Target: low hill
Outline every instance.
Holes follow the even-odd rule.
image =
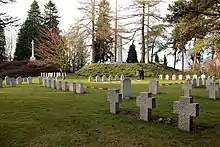
[[[175,73],[176,74],[180,73],[180,71],[160,64],[148,63],[150,64],[94,64],[88,65],[84,67],[78,71],[76,73],[77,76],[84,76],[89,77],[90,75],[93,76],[98,76],[107,75],[105,76],[114,75],[120,75],[122,74],[127,77],[135,77],[136,71],[143,68],[145,72],[145,77],[158,77],[158,75],[163,74],[170,74],[170,75]]]
[[[39,61],[32,62],[28,61],[13,61],[11,62],[4,62],[1,64],[0,65],[0,78],[4,78],[6,76],[12,77],[16,77],[21,76],[21,77],[36,76],[40,76],[40,73],[43,72],[55,72],[60,70],[55,66],[51,65],[47,65],[43,62]]]

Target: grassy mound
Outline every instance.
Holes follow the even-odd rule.
[[[76,72],[76,75],[79,76],[85,76],[87,77],[91,75],[92,76],[96,76],[107,75],[105,76],[114,75],[120,75],[122,74],[126,76],[127,77],[134,77],[136,73],[136,70],[141,69],[143,68],[145,72],[145,76],[148,77],[156,77],[161,74],[170,74],[179,73],[179,71],[174,69],[173,68],[158,64],[148,63],[150,64],[92,64],[84,67],[80,70]]]

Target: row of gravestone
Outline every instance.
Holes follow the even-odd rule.
[[[118,81],[126,79],[125,78],[125,76],[123,75],[119,76],[117,75],[113,77],[111,74],[108,78],[104,75],[102,77],[98,76],[94,77],[90,76],[88,79],[88,82],[98,82],[113,81]]]
[[[175,75],[175,74],[171,76],[168,74],[164,76],[163,75],[159,75],[159,79],[161,80],[165,79],[166,80],[184,80],[184,79],[183,75]],[[205,79],[208,77],[205,75],[204,74],[200,76],[195,75],[192,76],[192,77],[188,74],[187,76],[186,74],[185,80],[190,79],[188,80],[192,79],[196,79],[196,80],[200,77],[201,79]],[[207,76],[209,77],[214,78],[216,77],[214,76]]]
[[[52,77],[50,78],[55,77],[63,77],[64,75],[60,72],[49,72],[51,73],[45,72],[41,72],[41,77]],[[64,73],[65,75],[66,77],[66,73]]]
[[[77,83],[73,82],[73,81],[68,83],[68,82],[64,80],[60,80],[58,77],[54,78],[47,77],[49,78],[38,77],[39,83],[40,84],[41,84],[45,87],[54,89],[66,91],[75,92],[78,94],[82,94],[85,93],[84,86],[84,84],[79,82]]]
[[[195,117],[199,116],[199,104],[195,103],[193,103],[193,97],[181,96],[179,101],[175,101],[173,107],[173,112],[178,114],[178,128],[185,131],[189,131],[188,132],[192,130],[192,119],[193,115]],[[148,92],[141,92],[139,96],[136,99],[136,106],[140,107],[140,119],[146,121],[150,121],[152,118],[152,109],[156,108],[156,100],[153,96],[152,98],[152,93]],[[120,110],[120,103],[122,103],[124,99],[123,96],[123,94],[117,89],[113,90],[111,90],[111,91],[107,93],[107,101],[109,101],[110,114],[111,113],[115,114],[118,113]],[[153,81],[152,82],[152,83],[156,81],[157,80]],[[155,82],[158,83],[158,82],[159,81]]]
[[[186,80],[182,86],[184,96],[190,97],[192,93],[193,88],[198,87],[206,86],[205,87],[206,89],[209,93],[209,99],[213,99],[216,100],[216,92],[219,92],[220,90],[220,85],[217,84],[215,79],[210,77],[209,77],[205,80],[204,80],[200,78],[196,79],[198,80],[194,79],[192,81],[188,80]]]
[[[0,78],[0,88],[3,88],[4,86],[3,82],[5,81],[5,85],[9,86],[10,87],[16,87],[16,85],[19,85],[23,83],[24,82],[29,83],[27,84],[32,84],[33,82],[33,78],[32,77],[28,77],[27,79],[27,77],[23,78],[19,77],[15,79],[16,78],[11,77],[13,78],[11,78],[7,76],[6,76],[4,80]]]

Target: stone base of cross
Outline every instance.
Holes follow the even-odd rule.
[[[193,103],[193,98],[191,97],[181,96],[179,101],[175,101],[174,104],[173,111],[178,114],[178,128],[181,130],[186,131],[188,132],[192,130],[193,117],[195,117],[199,116],[199,104],[197,103]]]
[[[140,119],[145,121],[149,121],[151,120],[152,110],[152,109],[156,108],[156,99],[152,97],[152,93],[146,92],[142,92],[141,91],[140,96],[139,95],[136,99],[136,104],[139,108],[140,106]]]
[[[36,59],[36,57],[30,57],[30,61],[35,61]]]

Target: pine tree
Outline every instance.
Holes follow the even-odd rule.
[[[36,43],[37,42],[36,40],[38,39],[40,30],[42,27],[42,19],[39,6],[37,1],[35,0],[34,0],[29,11],[28,12],[28,16],[24,23],[22,25],[19,34],[18,32],[18,37],[16,45],[15,59],[20,60],[26,60],[30,58],[31,54],[31,42],[33,39]]]
[[[57,28],[57,27],[59,23],[59,19],[60,17],[58,15],[58,11],[55,4],[50,0],[45,6],[44,13],[44,23],[43,25],[48,28]]]
[[[164,54],[164,59],[163,63],[166,67],[168,63],[167,60],[166,56]]]
[[[5,47],[6,43],[4,31],[4,27],[2,26],[0,26],[0,63],[4,60],[5,56]]]
[[[128,56],[127,61],[127,63],[138,63],[137,54],[135,45],[132,43],[132,44],[129,48]]]
[[[155,62],[158,63],[159,63],[159,57],[157,53],[155,56]]]
[[[110,5],[108,1],[106,0],[102,0],[99,5],[99,9],[98,18],[96,25],[97,27],[95,37],[95,61],[98,62],[105,62],[109,60],[112,55],[111,51],[110,51],[112,47],[113,40],[112,35],[110,23],[111,23],[112,18],[110,15]]]

